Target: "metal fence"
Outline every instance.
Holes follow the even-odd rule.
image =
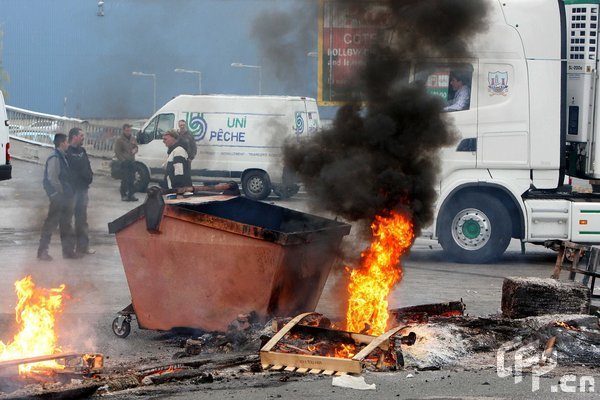
[[[53,145],[52,144],[55,133],[61,133],[68,134],[69,130],[75,127],[83,129],[85,136],[85,147],[88,154],[98,157],[112,159],[114,140],[123,133],[121,128],[91,123],[85,120],[63,117],[31,111],[10,106],[6,106],[10,123],[9,127],[10,137],[28,142]]]

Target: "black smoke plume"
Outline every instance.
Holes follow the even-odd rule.
[[[349,220],[371,222],[375,215],[394,210],[407,212],[412,216],[416,235],[432,221],[434,202],[436,198],[435,186],[439,169],[438,150],[456,142],[456,132],[447,114],[442,113],[443,101],[438,97],[428,94],[422,82],[408,83],[408,69],[406,60],[417,60],[434,57],[443,59],[469,56],[469,39],[486,27],[484,2],[476,0],[393,0],[377,2],[386,6],[384,14],[370,20],[381,21],[380,36],[369,49],[366,64],[354,79],[363,97],[343,106],[338,110],[331,128],[322,131],[307,142],[287,144],[284,150],[285,166],[296,172],[304,184],[314,205],[333,212]],[[357,13],[373,12],[372,2],[344,1]]]
[[[260,15],[253,22],[250,34],[256,41],[259,52],[261,56],[261,61],[269,71],[264,75],[273,76],[283,84],[289,94],[301,92],[306,87],[306,65],[310,62],[315,62],[307,57],[308,53],[316,49],[317,33],[317,21],[316,8],[317,0],[302,0],[289,12],[281,11],[275,9]]]

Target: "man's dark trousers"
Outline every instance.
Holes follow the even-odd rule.
[[[88,188],[83,189],[75,189],[74,194],[74,207],[73,211],[74,219],[74,227],[76,240],[75,247],[75,251],[78,253],[86,253],[89,248],[88,226],[87,217],[88,195]]]
[[[62,194],[54,194],[50,199],[48,214],[43,226],[38,251],[38,257],[42,254],[47,254],[52,234],[58,225],[60,230],[61,243],[63,255],[72,256],[74,252],[74,240],[73,231],[71,225],[73,197]]]

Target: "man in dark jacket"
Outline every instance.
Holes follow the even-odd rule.
[[[84,138],[84,131],[80,128],[72,128],[69,132],[68,138],[69,146],[66,153],[66,157],[69,164],[71,179],[74,194],[73,203],[74,226],[75,232],[75,251],[80,254],[95,254],[94,250],[89,248],[89,242],[87,216],[88,198],[88,189],[93,179],[93,174],[87,153],[83,146]]]
[[[48,250],[52,234],[58,225],[60,228],[60,233],[63,257],[66,258],[76,258],[80,257],[74,251],[73,229],[71,225],[71,212],[73,200],[73,194],[69,172],[68,162],[65,155],[68,144],[66,135],[61,133],[57,133],[53,140],[55,148],[46,161],[44,172],[43,186],[49,198],[50,203],[47,217],[43,225],[37,255],[40,260],[51,261],[52,257],[48,254]]]
[[[115,156],[117,160],[121,161],[121,166],[123,175],[120,186],[121,200],[124,201],[139,201],[134,195],[135,191],[134,181],[135,179],[135,155],[138,151],[138,147],[135,138],[132,134],[132,126],[129,124],[124,124],[122,128],[122,134],[116,140],[114,146]]]
[[[192,186],[192,183],[190,169],[190,164],[188,160],[188,155],[184,145],[179,141],[178,132],[170,130],[163,135],[163,142],[168,148],[167,152],[168,156],[165,168],[165,187],[169,189]]]
[[[179,141],[182,143],[188,154],[188,159],[190,164],[195,157],[197,153],[197,145],[194,137],[188,129],[186,121],[182,119],[178,121],[178,127]]]

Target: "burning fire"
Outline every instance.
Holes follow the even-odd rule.
[[[5,344],[0,340],[0,361],[42,356],[55,354],[61,351],[57,344],[57,336],[55,332],[55,317],[62,309],[63,291],[66,285],[62,284],[57,288],[48,289],[36,288],[31,276],[28,276],[14,283],[18,299],[15,309],[16,313],[16,320],[19,326],[19,331],[14,337],[12,343]],[[32,369],[45,368],[57,369],[63,367],[54,361],[45,361],[40,363],[19,365],[19,374],[29,373]]]
[[[350,295],[346,320],[348,330],[354,332],[363,332],[373,335],[379,335],[385,332],[389,315],[387,298],[390,291],[402,278],[402,271],[399,265],[400,258],[410,247],[414,238],[413,223],[406,215],[396,212],[391,212],[389,216],[378,215],[371,226],[374,239],[369,248],[361,254],[361,267],[351,270],[350,281],[348,288]]]

